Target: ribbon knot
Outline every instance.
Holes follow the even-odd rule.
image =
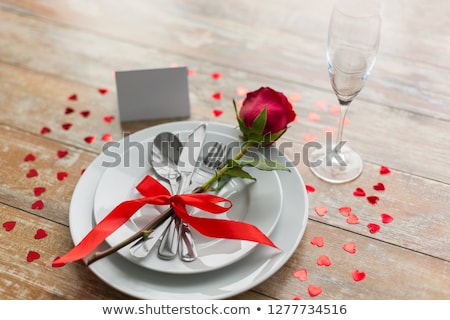
[[[82,259],[88,255],[96,248],[111,234],[132,217],[133,214],[146,204],[159,205],[169,205],[173,208],[174,212],[179,218],[202,234],[210,237],[252,241],[277,248],[275,244],[255,226],[244,222],[212,218],[197,217],[189,215],[186,208],[187,205],[215,214],[223,213],[230,209],[232,205],[231,201],[225,198],[210,194],[200,193],[171,195],[169,191],[158,181],[150,176],[146,176],[138,185],[136,189],[145,197],[136,199],[124,201],[118,205],[87,234],[76,246],[63,256],[58,258],[53,261],[52,265],[56,266]],[[221,204],[228,204],[228,206],[220,205]]]

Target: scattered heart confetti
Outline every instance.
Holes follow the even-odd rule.
[[[373,186],[373,189],[377,191],[385,191],[385,187],[383,183],[380,182],[378,183],[377,184]]]
[[[65,263],[54,263],[54,261],[60,258],[59,256],[55,258],[52,263],[52,267],[56,268],[65,266]]]
[[[36,157],[34,154],[30,153],[29,154],[25,156],[24,161],[25,162],[35,161]]]
[[[57,153],[57,157],[59,158],[63,158],[67,156],[68,152],[69,151],[63,150],[58,150]]]
[[[236,90],[236,95],[240,97],[246,96],[249,90],[247,88],[243,87],[237,87]]]
[[[307,278],[308,274],[306,269],[301,269],[297,270],[293,273],[294,277],[298,279],[303,282],[307,280]]]
[[[64,123],[61,125],[62,129],[67,131],[68,130],[72,127],[72,124],[70,123]]]
[[[30,178],[38,176],[38,174],[37,170],[34,169],[30,169],[26,175],[27,178]]]
[[[69,96],[68,99],[69,100],[73,101],[77,101],[78,99],[78,98],[77,94],[73,94]]]
[[[116,118],[112,115],[104,115],[103,119],[105,123],[109,124]]]
[[[378,232],[379,231],[381,227],[377,224],[373,223],[369,223],[367,226],[369,230],[369,232],[373,234]]]
[[[74,109],[70,107],[66,107],[65,112],[65,114],[70,114],[74,112],[75,110]]]
[[[289,96],[289,100],[293,102],[294,103],[295,103],[301,100],[302,98],[302,96],[298,93],[291,93]]]
[[[382,223],[387,224],[393,221],[394,220],[392,216],[386,213],[383,213],[379,216],[381,216],[381,219]]]
[[[353,193],[354,196],[363,197],[367,194],[365,192],[362,188],[358,187]]]
[[[217,100],[221,100],[222,98],[222,94],[220,92],[216,92],[212,94],[211,97],[213,99]]]
[[[304,140],[307,142],[314,142],[317,138],[316,134],[312,133],[309,133],[304,135]]]
[[[368,196],[367,199],[370,204],[375,205],[378,203],[379,199],[379,197],[377,196]]]
[[[320,286],[316,286],[311,284],[309,285],[308,286],[308,292],[311,297],[314,297],[320,295],[322,292],[322,288]]]
[[[348,217],[350,214],[352,210],[352,208],[347,206],[343,207],[341,207],[337,210],[341,213],[342,216]]]
[[[38,229],[35,234],[34,237],[34,239],[38,240],[43,238],[47,237],[48,234],[47,233],[44,229]]]
[[[40,131],[41,134],[46,134],[51,132],[51,129],[47,127],[43,127]]]
[[[191,69],[188,69],[188,76],[194,76],[196,73],[196,71]]]
[[[354,281],[358,282],[364,280],[366,276],[365,272],[362,272],[356,269],[352,271],[352,276],[354,280]]]
[[[42,200],[38,200],[34,202],[31,206],[32,209],[42,210],[44,208],[44,204]]]
[[[37,252],[33,251],[29,251],[27,255],[27,259],[26,257],[27,262],[31,262],[40,258],[40,254]]]
[[[108,93],[108,89],[104,88],[99,88],[98,91],[101,95],[104,95]]]
[[[320,256],[317,260],[317,265],[320,266],[330,266],[331,264],[331,262],[328,256],[324,255]]]
[[[86,111],[81,111],[80,114],[81,115],[85,118],[86,118],[90,115],[90,111],[88,110],[84,110]]]
[[[93,144],[95,140],[95,137],[93,136],[88,136],[84,138],[84,141],[89,144]]]
[[[46,191],[46,188],[44,187],[36,187],[33,189],[35,196],[39,196]]]
[[[297,296],[295,296],[291,299],[294,300],[302,300],[301,297]]]
[[[340,107],[337,105],[331,105],[329,111],[329,113],[335,115],[340,114]]]
[[[323,216],[328,212],[328,208],[324,206],[316,206],[314,209],[317,215],[319,216]]]
[[[219,80],[222,76],[222,74],[218,72],[215,72],[211,74],[211,78],[214,80]]]
[[[217,109],[216,109],[212,110],[212,112],[214,117],[218,117],[222,115],[223,114],[223,110]]]
[[[312,122],[316,122],[320,121],[320,115],[314,112],[310,112],[307,117],[308,121]]]
[[[346,125],[350,124],[350,120],[346,117],[344,120],[344,125]],[[336,123],[339,124],[340,119],[336,119]]]
[[[315,192],[315,188],[314,187],[310,185],[306,185],[305,188],[306,186],[306,190],[308,193],[312,193]]]
[[[113,138],[111,133],[106,133],[102,136],[101,140],[103,141],[110,142],[108,141],[113,141]]]
[[[57,175],[57,179],[61,181],[68,177],[69,173],[68,175],[68,172],[58,172]]]
[[[7,221],[2,224],[4,225],[2,225],[5,230],[6,231],[8,232],[13,230],[16,224],[16,222],[14,221]]]
[[[317,100],[315,103],[316,106],[322,110],[325,110],[328,106],[328,102],[325,100]]]
[[[320,236],[315,236],[317,237],[312,238],[310,242],[311,244],[316,246],[319,247],[323,247],[324,245],[324,241],[322,237]]]
[[[345,244],[344,243],[343,249],[347,252],[351,254],[357,253],[356,252],[356,244],[353,242],[349,242]]]
[[[300,117],[299,119],[298,115],[296,115],[293,121],[295,123],[301,122],[300,121]]]
[[[391,173],[391,172],[389,168],[385,166],[381,166],[379,172],[382,175],[386,175]]]
[[[346,220],[347,223],[350,224],[359,224],[359,219],[357,215],[353,214],[349,214],[349,215]]]

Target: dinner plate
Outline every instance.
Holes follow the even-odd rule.
[[[242,221],[256,226],[264,233],[269,236],[276,224],[281,214],[283,197],[280,180],[277,171],[263,171],[247,166],[246,171],[256,178],[257,182],[245,179],[233,179],[218,193],[232,201],[232,207],[226,212],[220,215],[210,214],[193,209],[192,214],[196,216]],[[94,219],[98,223],[121,202],[142,197],[135,187],[147,174],[158,178],[147,158],[155,136],[148,134],[144,140],[139,141],[140,145],[134,144],[127,148],[121,157],[115,157],[111,163],[115,165],[105,170],[97,186],[94,201]],[[254,242],[213,238],[204,236],[191,227],[193,237],[199,257],[193,262],[184,262],[179,257],[169,260],[165,260],[158,257],[157,249],[159,241],[145,258],[137,258],[131,255],[129,249],[133,243],[119,250],[119,254],[132,262],[149,269],[162,272],[185,274],[198,273],[214,270],[233,263],[242,258],[249,253],[258,245]],[[133,235],[164,211],[167,207],[147,205],[141,209],[127,222],[106,239],[107,243],[112,246]],[[207,128],[204,146],[205,151],[216,142],[220,142],[232,149],[238,149],[239,143],[238,130],[233,130],[233,135],[229,135],[228,128],[214,126]],[[187,137],[192,130],[181,130],[170,127],[171,131],[179,136],[180,141],[187,141]],[[161,130],[169,131],[166,125],[160,127]],[[171,190],[166,181],[162,180],[165,185]],[[239,150],[231,150],[235,153]]]
[[[208,272],[188,275],[166,273],[150,270],[130,262],[119,254],[113,254],[89,265],[88,268],[102,280],[114,288],[131,296],[142,299],[206,299],[223,299],[231,297],[254,287],[266,280],[281,268],[295,251],[303,236],[307,224],[308,212],[308,200],[304,183],[299,173],[288,159],[279,152],[275,156],[280,161],[291,167],[291,172],[279,171],[278,175],[281,182],[284,202],[281,215],[269,238],[280,248],[276,249],[261,245],[245,257],[232,264],[216,270]],[[80,178],[73,193],[70,205],[69,219],[71,235],[74,243],[78,244],[95,225],[93,210],[94,197],[97,186],[105,170],[104,162],[108,160],[108,155],[103,152],[88,167]],[[199,123],[189,122],[177,122],[145,129],[130,135],[130,141],[142,141],[147,137],[163,130],[189,130]],[[233,135],[237,128],[217,123],[208,123],[209,128],[221,128]],[[117,143],[118,152],[123,153],[123,139]],[[108,243],[103,243],[97,250],[103,250],[109,248]]]

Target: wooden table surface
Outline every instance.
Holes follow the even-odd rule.
[[[69,226],[69,207],[73,191],[83,171],[99,154],[105,141],[151,126],[156,122],[121,123],[118,114],[114,71],[184,66],[189,68],[189,88],[192,116],[188,119],[235,124],[232,99],[242,99],[242,92],[268,86],[283,92],[294,102],[298,118],[281,140],[293,142],[295,147],[285,153],[292,158],[309,141],[324,141],[325,133],[336,128],[336,99],[330,87],[325,60],[327,28],[332,1],[235,1],[178,0],[90,1],[50,0],[46,1],[2,0],[0,4],[0,212],[0,299],[133,299],[101,281],[81,261],[53,269],[50,262],[73,247]],[[450,299],[450,97],[450,7],[447,0],[385,1],[380,50],[376,64],[367,84],[350,108],[344,138],[364,159],[364,171],[357,180],[343,185],[331,185],[314,177],[307,166],[300,161],[297,167],[309,188],[309,219],[302,241],[286,264],[266,281],[234,297],[238,299]],[[338,210],[348,206],[360,223],[353,223]],[[351,275],[354,270],[364,272],[365,278],[356,282]],[[313,298],[308,290],[313,285],[323,291]],[[328,257],[332,265],[319,267],[322,256]],[[374,205],[367,200],[376,195],[380,200]],[[379,230],[370,232],[369,224],[380,226]],[[360,187],[366,196],[353,195]]]

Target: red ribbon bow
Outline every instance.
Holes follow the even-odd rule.
[[[136,188],[144,197],[132,200],[124,201],[117,206],[84,237],[79,244],[63,256],[54,260],[52,266],[58,266],[84,258],[102,243],[105,239],[122,225],[138,210],[146,204],[161,205],[171,205],[175,213],[185,222],[205,236],[232,239],[252,241],[277,248],[275,244],[263,233],[255,226],[244,222],[220,219],[194,217],[188,214],[186,209],[186,205],[193,206],[201,210],[215,214],[224,213],[231,207],[231,201],[227,199],[210,194],[197,193],[189,194],[171,195],[167,189],[155,179],[150,176],[146,176],[139,184]],[[229,203],[228,207],[217,205],[220,203]]]

